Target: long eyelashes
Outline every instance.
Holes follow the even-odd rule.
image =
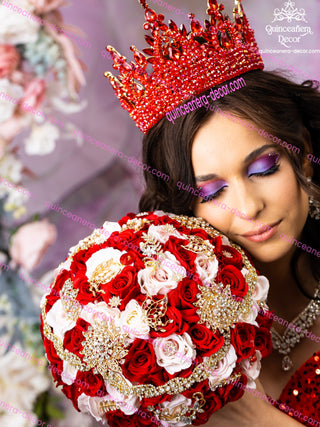
[[[279,153],[272,152],[257,159],[249,165],[247,171],[249,179],[251,176],[262,177],[270,175],[278,171],[280,166],[278,163],[280,157]],[[215,181],[217,182],[207,184],[206,186],[200,188],[204,195],[204,197],[200,203],[205,203],[219,196],[224,190],[227,185],[216,185],[222,183],[226,184],[225,181]]]
[[[248,176],[256,175],[258,175],[256,176],[263,175],[268,172],[276,166],[278,161],[280,157],[279,153],[270,153],[270,154],[263,156],[259,158],[250,165],[249,164],[248,171]]]

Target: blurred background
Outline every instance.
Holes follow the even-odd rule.
[[[11,80],[5,73],[0,75],[0,91],[6,87],[19,96],[17,86],[22,87],[26,98],[34,101],[36,110],[43,104],[51,115],[64,124],[61,133],[58,126],[43,128],[44,123],[17,113],[13,126],[10,120],[10,105],[0,99],[0,175],[33,193],[33,198],[16,201],[11,190],[9,205],[6,199],[8,188],[1,184],[1,263],[9,265],[9,271],[0,270],[0,335],[13,342],[20,342],[22,348],[28,345],[24,333],[34,341],[33,352],[42,351],[37,331],[31,331],[33,323],[39,314],[39,300],[45,292],[34,285],[35,282],[50,283],[53,270],[67,257],[68,249],[91,232],[90,228],[52,210],[49,206],[61,207],[99,227],[107,220],[117,221],[128,212],[137,212],[139,199],[144,187],[142,169],[92,144],[89,137],[114,147],[129,157],[141,158],[141,143],[143,135],[120,104],[104,74],[107,70],[112,71],[112,63],[105,50],[105,45],[112,45],[129,60],[134,59],[129,47],[132,43],[140,50],[146,47],[142,25],[144,21],[143,12],[137,0],[100,0],[63,1],[18,0],[20,6],[61,25],[82,38],[73,40],[73,54],[68,43],[49,28],[46,33],[64,50],[68,72],[63,78],[63,61],[59,86],[51,82],[45,94],[40,83],[47,69],[41,71],[41,62],[48,51],[46,43],[50,43],[43,34],[36,39],[35,32],[40,33],[42,28],[29,28],[24,40],[12,39],[0,28],[0,73],[1,67],[1,45],[14,45],[20,55],[38,69],[35,75],[19,74],[19,69],[12,71]],[[267,70],[287,69],[298,83],[310,78],[320,81],[320,0],[268,1],[243,0],[243,6],[255,33]],[[179,25],[183,23],[189,28],[187,13],[191,10],[202,23],[205,16],[206,0],[148,0],[149,7],[165,15],[165,21],[171,18]],[[79,424],[85,426],[96,425],[90,418],[77,413],[64,398],[56,405],[61,411],[52,410],[51,426],[67,427]],[[18,374],[15,383],[16,393],[10,394],[1,381],[1,374],[11,362],[4,350],[0,348],[0,400],[5,396],[12,396],[12,404],[18,400],[17,394],[26,392],[33,384],[21,386]],[[304,32],[288,33],[284,36],[301,36],[299,40],[288,42],[270,29],[276,25],[310,27]],[[47,373],[42,372],[41,384],[26,407],[30,412],[36,401],[39,409],[47,400],[36,399],[52,382]],[[0,4],[0,27],[5,23],[20,32],[16,14]],[[28,426],[34,424],[12,413],[9,417],[0,413],[0,426]],[[16,308],[8,296],[14,284],[25,301],[32,300],[35,308],[30,310],[20,301]],[[226,0],[224,4],[230,17],[234,1]],[[51,45],[51,61],[58,66],[55,50]],[[64,106],[61,99],[67,96],[70,100],[68,106]],[[84,138],[73,138],[75,128]],[[14,320],[11,329],[7,326],[9,317]],[[169,12],[167,5],[175,7],[176,11]],[[19,272],[24,274],[24,279],[19,278]],[[4,110],[7,122],[1,116]],[[9,12],[14,17],[8,21]],[[15,53],[10,51],[13,62]],[[37,244],[37,235],[42,236]],[[20,316],[18,327],[16,319]],[[64,91],[63,84],[69,89]]]

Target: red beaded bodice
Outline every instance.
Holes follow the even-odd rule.
[[[320,426],[320,350],[307,360],[293,375],[282,392],[278,400],[280,404],[277,408],[287,413],[287,414],[306,426]],[[288,413],[288,407],[291,408]]]

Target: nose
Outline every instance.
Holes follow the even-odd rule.
[[[260,195],[256,193],[251,183],[247,183],[242,181],[238,181],[233,187],[230,203],[232,203],[232,207],[236,208],[242,213],[241,217],[249,220],[256,219],[264,208],[264,204],[263,200]]]

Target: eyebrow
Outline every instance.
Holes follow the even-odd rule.
[[[275,144],[267,144],[255,150],[245,157],[244,161],[245,165],[249,163],[261,154],[268,149],[272,147],[277,147],[277,145]],[[215,174],[206,174],[208,175],[195,176],[196,182],[200,182],[211,180],[219,177]]]

